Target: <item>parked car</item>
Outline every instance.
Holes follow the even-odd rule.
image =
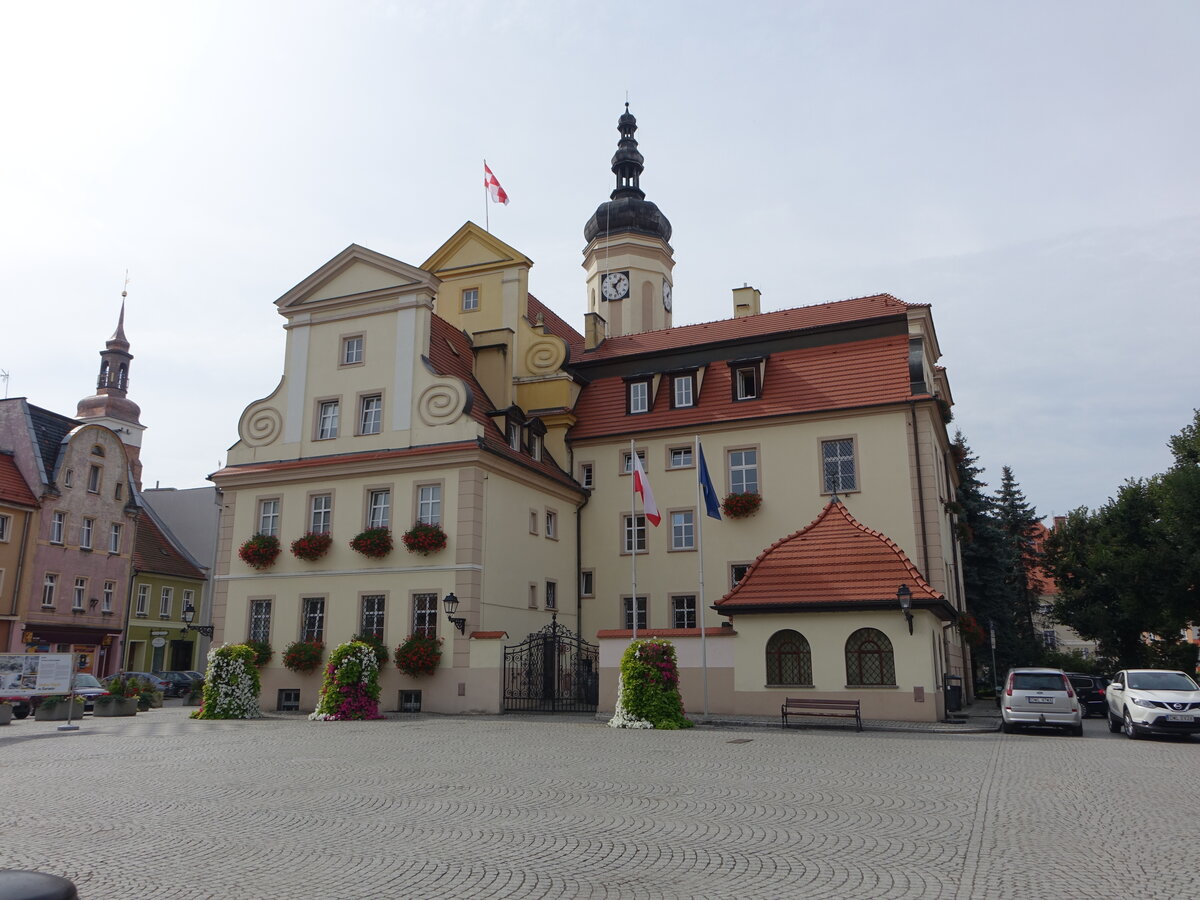
[[[1107,708],[1106,699],[1106,687],[1108,683],[1107,678],[1079,673],[1066,672],[1067,676],[1076,692],[1081,704],[1081,714],[1085,718],[1092,714],[1104,716]]]
[[[154,674],[149,672],[124,672],[119,674],[127,678],[132,678],[147,682],[157,691],[163,693],[164,697],[170,697],[177,696],[176,687],[173,683]],[[102,680],[106,683],[118,676],[114,675]]]
[[[164,695],[167,696],[187,697],[191,692],[195,681],[187,672],[179,671],[166,671],[154,673],[156,676],[171,683],[173,687],[173,693]]]
[[[1191,734],[1200,732],[1200,686],[1184,671],[1153,669],[1129,669],[1118,672],[1108,686],[1106,693],[1109,730],[1115,733],[1123,730],[1129,738],[1135,739],[1147,734]]]
[[[1083,734],[1081,704],[1070,681],[1062,669],[1038,668],[1015,668],[1008,671],[1001,697],[1002,731],[1012,733],[1019,727],[1061,727],[1076,737]]]
[[[72,682],[75,693],[84,698],[84,711],[90,711],[94,709],[95,697],[107,694],[107,690],[95,676],[87,673],[78,673],[73,678]],[[37,709],[43,697],[37,695],[26,697],[1,697],[12,704],[14,717],[20,719],[26,718]]]

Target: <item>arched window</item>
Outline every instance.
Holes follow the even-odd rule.
[[[771,636],[766,645],[766,663],[767,683],[773,685],[812,685],[812,666],[810,644],[804,636],[794,630],[782,630]]]
[[[126,365],[122,364],[119,369],[118,374],[116,387],[121,390],[127,390],[127,380],[128,370]]]
[[[105,453],[104,449],[102,445],[97,444],[92,446],[91,453],[92,455],[100,457],[104,457]]]
[[[864,628],[856,631],[848,638],[845,649],[847,678],[847,685],[896,685],[893,650],[890,640],[881,632],[872,628]]]
[[[109,378],[109,364],[107,360],[103,360],[102,362],[98,379],[98,388],[105,388],[109,386],[108,382]]]

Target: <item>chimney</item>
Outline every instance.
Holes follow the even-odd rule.
[[[606,336],[606,320],[597,313],[586,313],[585,318],[585,350],[594,349],[602,343]]]
[[[733,289],[734,317],[738,318],[760,314],[760,291],[745,284],[740,288]]]

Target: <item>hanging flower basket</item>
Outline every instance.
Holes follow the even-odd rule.
[[[290,670],[300,673],[309,673],[317,669],[321,664],[324,652],[324,644],[320,641],[296,641],[289,645],[285,651],[283,657],[284,665]]]
[[[445,548],[447,544],[447,535],[439,525],[418,522],[403,535],[402,539],[409,552],[429,555]]]
[[[730,493],[722,501],[722,511],[726,517],[736,519],[748,517],[757,512],[762,502],[761,494],[754,492]]]
[[[959,630],[965,641],[972,646],[979,646],[983,644],[986,638],[985,632],[982,627],[974,617],[968,613],[964,613],[960,615],[958,624]]]
[[[239,549],[238,554],[242,561],[253,568],[261,570],[270,567],[275,561],[281,551],[279,539],[275,536],[257,533],[243,543]]]
[[[300,538],[291,543],[291,553],[298,558],[308,561],[315,561],[324,556],[332,544],[332,536],[327,532],[307,532]]]
[[[395,652],[395,663],[398,670],[404,674],[416,677],[432,674],[439,664],[442,654],[442,639],[411,634],[404,643],[398,646]]]
[[[379,559],[386,557],[393,548],[394,544],[390,528],[370,528],[359,534],[350,542],[351,548],[365,557]]]

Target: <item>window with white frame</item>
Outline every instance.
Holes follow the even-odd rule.
[[[280,524],[280,509],[281,501],[277,498],[259,500],[259,514],[258,533],[269,536],[278,536]]]
[[[622,470],[623,474],[631,474],[633,470],[632,459],[632,454],[628,451],[623,451],[622,456]],[[637,454],[644,470],[646,466],[646,450],[638,450]]]
[[[69,468],[64,471],[64,487],[70,488],[73,487],[74,477],[74,473],[73,469]]]
[[[342,352],[341,365],[354,365],[362,363],[364,359],[364,337],[361,335],[356,335],[343,338],[342,345]]]
[[[836,493],[857,490],[857,484],[854,445],[852,438],[821,441],[823,481],[823,493]]]
[[[76,611],[83,611],[87,587],[87,579],[83,577],[77,577],[74,582],[74,586],[72,598],[72,609]]]
[[[52,514],[50,539],[51,543],[62,544],[65,527],[66,515],[64,512],[57,511]]]
[[[557,583],[548,579],[545,583],[545,608],[549,610],[553,610],[557,609]]]
[[[625,596],[623,600],[623,612],[624,628],[631,631],[634,626],[634,597]],[[643,630],[647,628],[647,608],[648,604],[647,597],[639,595],[636,599],[637,613],[637,628]]]
[[[101,479],[102,471],[100,466],[94,465],[89,466],[88,485],[87,489],[89,493],[99,493],[101,488]]]
[[[580,595],[583,597],[594,597],[594,570],[589,569],[580,571]]]
[[[413,634],[429,638],[437,638],[438,602],[438,595],[434,593],[418,593],[413,595]]]
[[[742,400],[755,399],[760,395],[758,380],[759,371],[756,365],[735,368],[733,372],[733,378],[734,400]]]
[[[754,449],[737,449],[728,452],[729,485],[731,493],[759,493],[758,451]]]
[[[629,414],[641,414],[649,411],[650,381],[633,381],[628,384],[627,404]]]
[[[442,490],[440,484],[418,485],[417,494],[417,520],[423,524],[440,525],[442,517]]]
[[[113,613],[113,603],[116,587],[115,581],[105,581],[102,594],[101,609],[103,613]]]
[[[513,420],[506,421],[506,439],[510,448],[514,450],[520,450],[520,424]]]
[[[331,530],[332,498],[331,494],[322,494],[311,497],[310,504],[310,516],[309,531],[315,533],[327,533]]]
[[[340,407],[340,402],[336,399],[319,402],[318,409],[318,417],[317,440],[332,439],[338,437]]]
[[[302,599],[301,633],[300,640],[307,642],[319,642],[324,640],[325,597],[307,597]]]
[[[557,522],[558,518],[557,513],[552,510],[546,510],[545,515],[545,537],[553,540],[557,540],[558,536]]]
[[[160,604],[159,617],[165,619],[171,617],[173,598],[173,587],[162,586],[160,596]]]
[[[360,398],[359,431],[360,435],[369,435],[382,433],[382,398],[381,394],[364,395]]]
[[[529,438],[529,454],[533,460],[540,460],[542,455],[542,441],[541,436],[534,433],[530,433]]]
[[[594,485],[594,463],[580,463],[579,474],[579,479],[580,483],[584,488],[591,489]]]
[[[695,523],[693,510],[671,511],[671,549],[676,551],[683,550],[695,550]]]
[[[462,290],[462,311],[466,312],[478,310],[480,305],[479,296],[479,291],[476,287]]]
[[[688,446],[686,447],[678,447],[669,449],[669,468],[675,469],[682,468],[691,468],[693,465],[693,447]]]
[[[41,604],[43,608],[53,608],[55,604],[55,598],[58,581],[58,574],[46,573],[44,577],[43,585],[42,600]]]
[[[623,553],[629,554],[646,552],[647,547],[646,538],[646,519],[644,515],[624,515],[622,521]]]
[[[362,595],[361,604],[360,633],[382,641],[385,634],[385,595],[381,594]]]
[[[6,542],[10,540],[11,526],[11,517],[6,515],[0,515],[0,541]]]
[[[369,492],[368,501],[367,528],[375,529],[390,528],[390,489],[377,489]]]
[[[257,599],[250,602],[249,640],[266,643],[270,641],[272,611],[272,599]]]
[[[672,408],[679,408],[692,407],[694,403],[695,387],[695,375],[689,374],[674,376],[672,380]]]
[[[695,595],[678,595],[672,597],[672,627],[679,629],[697,628],[697,603]]]
[[[140,617],[144,617],[148,615],[148,606],[150,591],[150,586],[147,584],[138,584],[135,610],[135,614]]]
[[[121,552],[122,526],[120,523],[111,523],[109,535],[109,552],[116,554]]]
[[[84,518],[81,523],[80,534],[80,548],[89,550],[93,548],[94,519],[88,518]]]

